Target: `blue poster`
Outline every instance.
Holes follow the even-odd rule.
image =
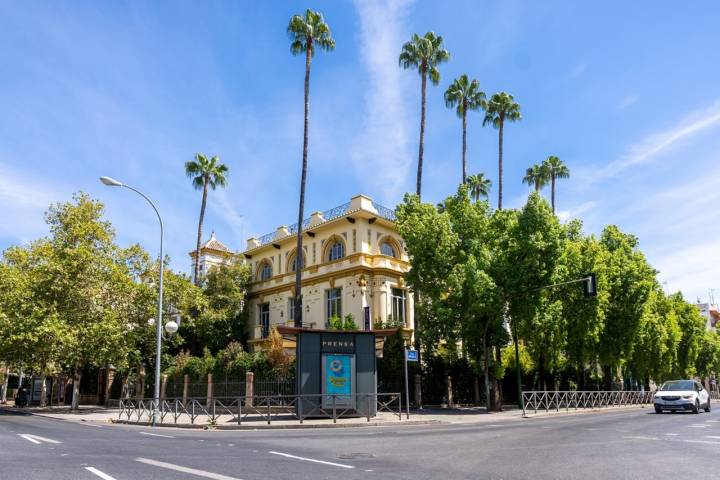
[[[332,395],[349,395],[352,393],[351,386],[351,355],[339,355],[329,354],[325,356],[326,388],[325,393]]]

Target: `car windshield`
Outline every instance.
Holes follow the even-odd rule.
[[[662,391],[689,391],[694,390],[694,382],[685,380],[680,381],[672,381],[664,383],[660,389]]]

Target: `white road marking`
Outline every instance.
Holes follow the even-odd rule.
[[[303,457],[293,455],[285,453],[273,451],[269,451],[270,454],[272,454],[294,459],[333,466],[349,469],[354,469],[354,466],[336,463],[320,460]]]
[[[683,442],[690,443],[712,444],[716,445],[720,445],[720,442],[714,441],[694,440],[683,440]]]
[[[99,428],[104,428],[100,425],[98,425],[90,423],[80,423],[81,425],[94,427]]]
[[[657,437],[637,436],[625,436],[624,439],[644,440],[661,440]]]
[[[177,465],[144,458],[135,458],[135,461],[146,464],[158,467],[198,476],[215,480],[241,480],[237,478],[215,473]]]
[[[176,438],[173,436],[159,434],[148,432],[139,432],[140,434],[152,436],[167,438]]]
[[[27,434],[17,434],[21,437],[34,443],[38,444],[42,442],[45,442],[53,444],[58,444],[62,443],[62,442],[43,437],[37,435]]]
[[[666,433],[663,435],[670,436],[677,436],[680,434],[674,433]]]
[[[707,428],[708,426],[709,425],[699,424],[695,424],[688,426],[691,428]]]
[[[718,439],[720,439],[720,436],[718,436],[706,435],[705,438]]]
[[[103,479],[104,480],[116,480],[116,479],[93,467],[85,467],[85,469],[99,477]]]

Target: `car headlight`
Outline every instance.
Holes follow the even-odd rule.
[[[689,395],[683,395],[682,398],[685,399],[690,399],[694,396],[691,394],[687,394]]]

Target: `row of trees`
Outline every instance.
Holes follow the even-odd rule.
[[[17,370],[22,367],[43,379],[47,375],[70,374],[74,376],[73,407],[77,406],[82,371],[88,367],[103,367],[111,364],[124,374],[125,380],[143,364],[154,356],[154,333],[147,321],[153,316],[157,297],[158,260],[152,259],[140,246],[118,247],[112,225],[103,218],[103,204],[80,192],[72,201],[52,205],[45,215],[50,234],[25,246],[13,246],[4,251],[0,265],[0,360]],[[165,352],[171,356],[185,350],[199,357],[206,348],[214,354],[224,348],[233,340],[246,338],[246,321],[243,312],[249,272],[246,266],[236,263],[213,269],[198,287],[188,276],[165,269],[164,308],[166,312],[180,312],[182,319],[180,331],[165,343]]]
[[[546,201],[533,191],[524,207],[517,210],[492,210],[486,201],[472,201],[466,185],[438,206],[421,202],[416,195],[407,195],[397,210],[399,231],[405,240],[412,264],[406,280],[416,293],[415,314],[423,328],[420,332],[426,355],[449,350],[468,357],[485,376],[493,408],[500,408],[503,368],[515,364],[514,352],[505,348],[511,339],[518,347],[526,380],[541,388],[553,388],[557,380],[586,389],[591,381],[598,381],[607,389],[622,378],[632,378],[647,386],[651,380],[702,375],[720,370],[720,341],[717,334],[705,332],[705,324],[696,307],[687,303],[680,293],[666,295],[638,245],[637,238],[608,225],[599,237],[584,234],[580,220],[561,224]],[[581,278],[589,272],[597,273],[597,298],[585,298],[578,283],[546,290],[541,287]]]

